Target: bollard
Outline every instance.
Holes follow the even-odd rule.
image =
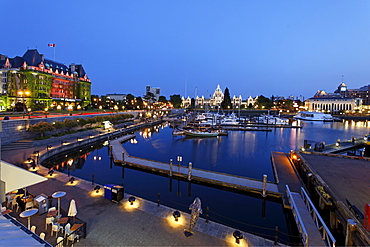
[[[274,245],[277,246],[278,244],[278,226],[275,227],[275,232]]]
[[[158,193],[158,200],[157,207],[161,206],[160,205],[160,193]]]
[[[169,164],[170,168],[169,172],[169,176],[172,177],[172,167],[173,163],[172,165],[173,160],[171,159],[170,158],[170,163]]]
[[[265,173],[263,176],[263,185],[262,196],[265,197],[267,196],[266,191],[267,180],[267,176]]]
[[[307,176],[307,183],[308,187],[311,187],[312,179],[313,174],[312,173],[308,173]]]
[[[92,174],[92,185],[94,185],[94,174]]]
[[[208,212],[209,214],[209,208],[207,205],[206,210],[206,221],[204,222],[208,223],[208,219],[209,215]]]
[[[346,234],[345,241],[345,246],[353,246],[354,244],[352,237],[353,239],[353,232],[355,231],[356,225],[355,221],[352,219],[348,219],[347,222]]]
[[[192,162],[189,162],[188,171],[188,181],[191,181],[192,171]]]

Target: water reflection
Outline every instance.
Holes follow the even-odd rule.
[[[353,136],[360,138],[369,132],[365,125],[347,121],[343,123],[325,123],[301,122],[302,129],[274,129],[270,132],[231,131],[228,136],[222,136],[215,138],[188,138],[180,136],[172,136],[172,130],[168,127],[147,129],[137,134],[134,143],[128,142],[123,145],[131,155],[165,162],[174,161],[174,172],[177,172],[177,155],[182,157],[181,165],[187,165],[190,161],[197,168],[261,179],[263,174],[267,174],[269,180],[274,180],[270,158],[271,151],[277,151],[288,152],[303,145],[304,139],[328,143],[335,143],[337,139],[348,140]],[[282,205],[277,201],[264,200],[260,197],[242,194],[178,180],[115,165],[108,155],[107,147],[100,146],[95,151],[94,148],[79,153],[74,156],[70,155],[62,162],[58,161],[50,164],[61,171],[68,172],[73,176],[89,180],[94,177],[95,183],[124,185],[125,192],[156,202],[160,193],[161,203],[188,213],[188,206],[197,195],[204,201],[204,209],[208,206],[210,219],[246,231],[257,233],[269,238],[273,239],[275,227],[278,226],[283,233],[291,235]],[[289,238],[285,236],[284,240],[288,242]]]

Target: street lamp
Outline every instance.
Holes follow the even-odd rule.
[[[23,98],[28,97],[29,97],[30,93],[30,92],[25,90],[22,90],[18,91],[18,93],[20,97],[21,98],[22,98],[23,111],[23,115],[25,112],[26,108],[25,103],[25,99]],[[23,116],[24,119],[24,115]]]

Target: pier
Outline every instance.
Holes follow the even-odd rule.
[[[329,154],[300,152],[291,153],[297,157],[293,162],[312,197],[316,199],[320,208],[328,217],[328,224],[332,230],[337,232],[345,237],[345,245],[370,246],[370,235],[363,225],[365,212],[364,211],[365,206],[370,202],[370,195],[368,192],[370,185],[370,181],[367,176],[370,172],[370,163],[368,158]]]
[[[303,189],[304,185],[294,167],[288,154],[277,152],[272,152],[271,157],[275,175],[276,182],[277,180],[279,192],[283,194],[283,204],[285,208],[292,210],[298,229],[301,233],[303,245],[306,246],[335,246],[335,240],[328,229],[313,205],[307,194]]]
[[[129,135],[111,141],[109,146],[111,155],[115,163],[121,164],[124,166],[129,166],[134,167],[148,171],[163,174],[170,177],[175,177],[191,181],[195,181],[204,183],[253,193],[262,194],[273,197],[281,198],[281,193],[279,192],[276,184],[271,182],[264,183],[262,180],[253,179],[245,177],[216,172],[194,168],[191,168],[175,164],[161,162],[130,156],[122,146],[122,142],[126,141],[131,138],[134,138],[134,135]]]

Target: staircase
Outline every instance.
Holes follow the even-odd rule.
[[[21,141],[17,141],[2,145],[1,146],[1,151],[6,151],[13,150],[24,149],[31,148],[33,145],[33,141],[31,140],[19,140]]]

